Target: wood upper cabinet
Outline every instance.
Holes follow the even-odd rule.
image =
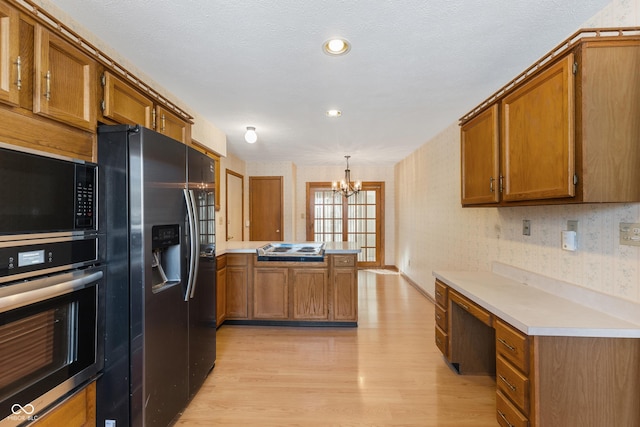
[[[101,84],[103,87],[103,98],[101,104],[102,112],[103,116],[122,124],[129,124],[133,125],[138,124],[148,128],[152,128],[152,112],[154,108],[153,101],[138,91],[132,86],[106,70],[101,77]]]
[[[96,62],[56,34],[37,24],[35,28],[35,52],[34,57],[35,65],[34,103],[33,108],[35,113],[66,123],[79,128],[95,132],[97,123],[96,118],[96,86],[95,82],[96,74]]]
[[[502,196],[505,201],[529,200],[573,197],[575,193],[574,177],[575,171],[574,116],[574,57],[572,53],[536,76],[502,100],[502,137],[501,141],[502,153],[503,191]]]
[[[498,105],[494,104],[483,112],[461,126],[461,185],[462,205],[496,203],[500,201],[499,184],[500,179],[499,156],[499,136]]]
[[[569,39],[564,45],[569,46],[562,52],[554,51],[513,81],[488,102],[490,106],[476,115],[467,115],[461,124],[462,205],[492,205],[504,206],[569,203],[640,202],[640,101],[640,80],[637,73],[640,68],[640,35],[596,36]],[[500,132],[498,140],[500,164],[496,194],[490,192],[496,156],[490,148],[494,137],[495,113],[498,117]]]
[[[0,102],[6,103],[14,106],[19,104],[19,92],[21,84],[21,59],[19,55],[19,14],[17,10],[5,3],[0,3]]]
[[[159,105],[157,105],[155,111],[155,119],[151,120],[154,122],[154,129],[158,132],[168,136],[183,143],[188,144],[191,142],[191,124],[178,116],[178,115]]]

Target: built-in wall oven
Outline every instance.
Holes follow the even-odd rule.
[[[97,166],[93,164],[0,144],[0,427],[15,426],[37,419],[72,392],[98,377],[103,365],[104,268],[102,264],[101,248],[104,239],[97,227],[96,213]]]

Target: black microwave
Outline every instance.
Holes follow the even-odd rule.
[[[7,145],[0,143],[0,230],[0,240],[27,238],[35,238],[34,234],[57,235],[85,235],[97,232],[96,206],[97,200],[97,166],[91,163]]]

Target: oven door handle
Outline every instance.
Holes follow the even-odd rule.
[[[77,272],[69,273],[37,279],[16,284],[0,287],[0,313],[50,299],[95,285],[103,276],[103,271],[84,271],[80,274]]]

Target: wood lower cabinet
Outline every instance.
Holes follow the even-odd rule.
[[[442,320],[436,317],[436,343],[449,363],[455,364],[461,359],[459,373],[496,375],[496,421],[503,427],[540,427],[553,426],[576,427],[625,426],[640,426],[640,412],[637,407],[637,397],[640,393],[640,339],[567,336],[529,336],[437,280],[436,285],[436,307],[448,299],[448,327],[446,331],[441,328]],[[466,370],[465,365],[473,367]]]
[[[96,386],[94,382],[76,393],[44,415],[36,420],[32,425],[38,427],[57,427],[61,426],[70,427],[91,427],[96,425]]]
[[[216,326],[220,326],[226,318],[226,306],[227,268],[227,256],[224,254],[216,257]]]
[[[358,294],[356,254],[330,254],[321,262],[286,262],[258,261],[254,254],[228,253],[226,263],[226,320],[258,323],[262,321],[293,322],[309,323],[318,322],[339,323],[347,325],[356,325],[358,317]]]
[[[250,256],[243,254],[226,254],[227,259],[226,286],[226,315],[228,319],[247,319],[249,316],[248,306],[249,286],[249,268]]]
[[[462,206],[487,205],[506,206],[569,203],[640,202],[640,144],[640,104],[629,100],[640,99],[637,71],[640,66],[640,36],[622,31],[607,35],[590,36],[591,31],[569,40],[508,84],[476,112],[461,119]],[[499,146],[499,171],[496,170],[497,152]],[[499,123],[499,139],[495,130],[495,123]]]
[[[289,268],[269,268],[257,267],[254,269],[253,292],[253,319],[270,319],[283,320],[289,318]]]
[[[334,255],[332,259],[333,299],[333,306],[332,312],[333,320],[342,321],[356,321],[358,317],[358,293],[356,261],[357,255]]]
[[[436,303],[435,308],[435,341],[436,345],[448,360],[450,357],[449,349],[448,326],[448,287],[437,279],[435,285],[435,299]]]
[[[328,300],[328,271],[324,268],[315,268],[311,269],[301,268],[293,268],[290,272],[291,282],[292,304],[292,318],[295,320],[328,320],[329,313]]]

